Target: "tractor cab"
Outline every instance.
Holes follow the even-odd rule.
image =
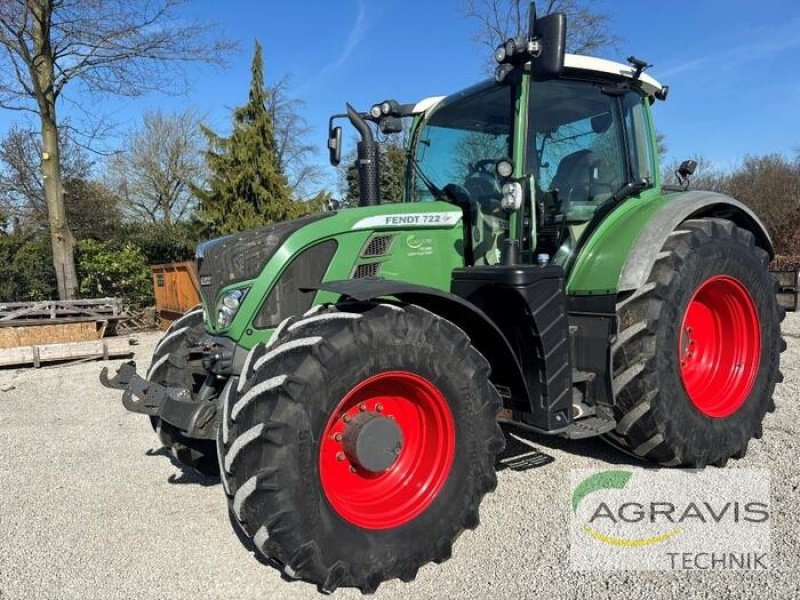
[[[377,203],[378,153],[369,122],[385,133],[399,131],[402,117],[413,117],[408,153],[405,202],[447,201],[460,207],[463,212],[465,266],[488,266],[500,264],[558,264],[568,270],[577,251],[588,239],[605,216],[627,199],[660,186],[650,106],[656,99],[665,99],[669,89],[642,71],[649,65],[631,56],[628,65],[591,57],[563,54],[562,31],[557,23],[542,29],[538,59],[519,66],[528,51],[517,51],[515,44],[506,44],[495,55],[500,63],[496,78],[443,98],[432,98],[416,104],[403,105],[388,100],[361,114],[348,106],[348,113],[331,118],[348,116],[363,138],[358,144],[362,205]],[[329,142],[332,162],[339,162],[342,129],[331,127]],[[538,22],[559,17],[555,14]]]

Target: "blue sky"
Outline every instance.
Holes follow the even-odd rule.
[[[328,115],[342,110],[346,101],[365,109],[374,102],[389,97],[405,102],[456,91],[479,80],[486,51],[472,42],[475,24],[463,17],[460,0],[300,0],[289,2],[274,0],[195,0],[186,9],[199,19],[216,21],[228,36],[240,41],[240,49],[223,71],[195,66],[190,73],[190,91],[183,96],[153,95],[137,100],[106,99],[91,111],[110,113],[121,131],[135,124],[146,107],[159,107],[170,111],[188,103],[207,116],[208,123],[221,132],[227,129],[231,108],[246,101],[253,39],[259,39],[264,47],[267,81],[289,74],[293,80],[293,95],[305,102],[304,114],[315,130],[311,141],[319,147],[318,162],[326,164],[325,133]],[[741,0],[670,1],[642,0],[597,0],[598,7],[612,16],[612,28],[623,39],[618,47],[599,54],[620,61],[632,53],[655,64],[649,73],[672,87],[668,102],[656,104],[657,127],[667,135],[670,158],[681,159],[699,152],[722,166],[733,165],[747,154],[773,152],[791,153],[800,143],[800,3],[795,0],[765,0],[759,3]],[[21,114],[0,110],[0,134]]]

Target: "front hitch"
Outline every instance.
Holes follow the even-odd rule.
[[[122,399],[123,405],[128,411],[159,418],[183,431],[188,437],[202,439],[215,439],[218,416],[216,403],[197,396],[187,389],[168,387],[145,379],[138,375],[135,361],[128,361],[120,366],[116,374],[109,379],[107,367],[102,369],[99,376],[101,384],[112,389],[124,390]]]

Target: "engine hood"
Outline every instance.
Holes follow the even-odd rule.
[[[220,290],[228,285],[257,277],[267,262],[288,238],[301,228],[313,222],[332,216],[335,213],[327,212],[279,223],[244,232],[223,236],[200,244],[197,248],[196,255],[201,293],[207,307],[213,307]]]

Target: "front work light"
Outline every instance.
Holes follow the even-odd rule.
[[[523,193],[521,184],[518,182],[510,182],[504,184],[502,187],[502,196],[501,205],[504,210],[509,211],[518,211],[522,204],[522,199]]]

